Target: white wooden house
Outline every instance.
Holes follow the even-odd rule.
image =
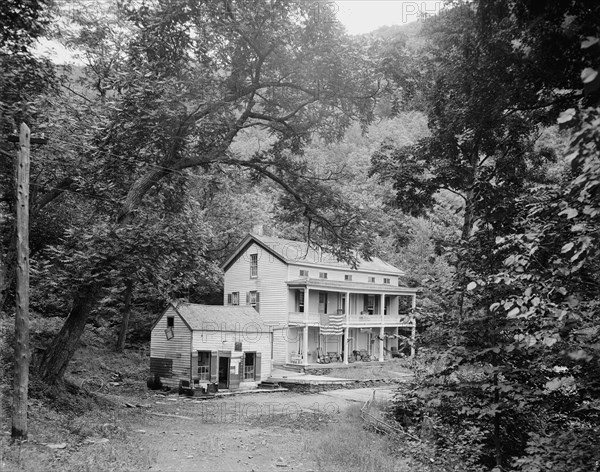
[[[169,305],[152,326],[150,364],[151,373],[160,377],[163,384],[176,388],[182,380],[199,387],[206,387],[210,384],[218,384],[219,388],[232,390],[252,388],[271,375],[271,350],[273,334],[256,310],[250,306],[242,305],[215,306],[183,303]]]
[[[263,322],[273,334],[272,364],[296,363],[305,365],[334,359],[347,364],[358,357],[382,360],[399,347],[398,341],[401,331],[414,338],[415,320],[408,314],[415,305],[416,289],[398,285],[403,272],[377,258],[367,261],[361,260],[357,270],[327,254],[323,254],[304,243],[249,233],[224,263],[224,305],[229,306],[251,306],[258,311]]]

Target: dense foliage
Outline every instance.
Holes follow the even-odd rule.
[[[401,397],[396,417],[406,425],[415,428],[449,454],[446,466],[454,467],[452,460],[460,456],[472,470],[596,470],[599,456],[592,444],[600,429],[598,410],[599,368],[598,295],[598,150],[598,27],[588,21],[591,16],[598,17],[598,6],[590,2],[558,2],[549,9],[537,10],[533,3],[498,2],[455,5],[423,28],[428,39],[423,65],[433,78],[425,86],[431,135],[412,146],[397,147],[386,143],[373,155],[373,173],[392,182],[397,193],[395,205],[408,211],[422,212],[431,207],[435,193],[444,187],[461,194],[464,205],[462,239],[455,251],[457,296],[448,322],[439,321],[425,332],[425,340],[435,350],[424,357],[427,363],[415,394]],[[556,120],[566,131],[546,128]],[[549,130],[555,138],[547,140]]]

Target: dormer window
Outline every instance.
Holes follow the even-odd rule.
[[[300,277],[307,277],[308,279],[309,275],[309,271],[307,270],[300,270]]]
[[[390,278],[384,278],[383,281],[384,284],[390,284],[391,282],[390,283]]]
[[[326,272],[320,272],[319,274],[319,278],[322,279],[327,279],[328,277]]]
[[[251,254],[250,257],[250,278],[254,278],[258,277],[258,254]]]

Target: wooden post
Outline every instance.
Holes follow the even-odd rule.
[[[26,439],[28,434],[27,419],[28,389],[30,357],[29,340],[29,184],[30,162],[30,130],[24,122],[21,126],[19,140],[20,146],[17,167],[17,255],[15,336],[16,340],[15,353],[15,373],[13,398],[12,439]]]
[[[133,281],[129,278],[125,283],[125,297],[124,304],[123,317],[121,326],[117,342],[116,351],[121,352],[124,350],[126,341],[129,322],[131,311],[131,302],[133,290]]]

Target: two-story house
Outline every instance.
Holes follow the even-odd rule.
[[[224,305],[252,305],[260,314],[260,318],[273,334],[271,358],[274,364],[308,364],[335,360],[347,363],[357,359],[383,360],[386,355],[398,349],[399,332],[406,332],[414,338],[416,321],[408,313],[415,306],[416,289],[400,286],[399,279],[404,272],[376,257],[369,261],[361,260],[356,269],[303,243],[255,234],[248,234],[224,263]]]

